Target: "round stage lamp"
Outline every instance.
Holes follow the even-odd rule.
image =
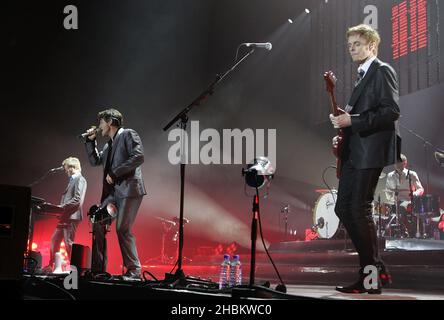
[[[442,152],[436,151],[434,155],[436,160],[440,166],[444,167],[444,152]]]
[[[246,184],[253,188],[261,188],[268,182],[272,180],[275,172],[275,169],[271,162],[265,157],[258,157],[253,160],[250,164],[248,164],[246,169],[242,169],[242,174],[245,178]]]
[[[93,205],[88,212],[88,214],[92,223],[103,223],[108,222],[114,219],[117,215],[117,207],[112,203],[108,203],[105,207],[101,207],[98,205]]]

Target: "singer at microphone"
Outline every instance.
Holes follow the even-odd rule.
[[[265,43],[244,43],[243,45],[247,46],[245,47],[249,47],[256,48],[265,49],[269,51],[272,49],[272,44],[269,42]]]

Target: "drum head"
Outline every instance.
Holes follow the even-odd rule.
[[[333,192],[334,193],[326,193],[319,197],[317,201],[314,209],[313,220],[314,225],[320,238],[329,239],[334,237],[338,231],[339,225],[339,219],[334,211],[335,206],[337,197],[337,194]]]

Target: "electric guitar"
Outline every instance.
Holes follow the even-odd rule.
[[[327,71],[329,72],[324,73],[324,79],[326,83],[326,89],[329,95],[331,104],[331,112],[335,117],[340,115],[344,113],[337,104],[335,95],[334,91],[337,79],[332,71]],[[342,129],[337,129],[338,142],[337,147],[333,147],[333,153],[337,159],[336,172],[338,180],[341,174],[341,170],[342,164],[340,157],[342,153],[344,133]]]

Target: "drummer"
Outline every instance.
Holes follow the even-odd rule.
[[[415,222],[412,214],[413,208],[411,204],[411,200],[410,193],[412,192],[413,197],[422,196],[424,192],[422,185],[416,172],[407,168],[408,164],[407,157],[403,154],[401,154],[401,162],[395,163],[395,170],[391,172],[387,175],[386,185],[386,189],[385,191],[387,200],[390,205],[394,205],[397,198],[399,206],[400,221],[403,226],[402,230],[403,236],[411,237],[415,235]]]
[[[413,196],[422,196],[424,192],[424,189],[419,179],[418,174],[414,171],[407,168],[408,164],[407,157],[403,154],[401,154],[401,159],[402,161],[395,164],[395,170],[389,173],[387,177],[386,184],[386,196],[389,203],[394,204],[397,190],[398,200],[405,205],[405,203],[409,204],[411,199],[410,198],[410,189],[413,193]]]

